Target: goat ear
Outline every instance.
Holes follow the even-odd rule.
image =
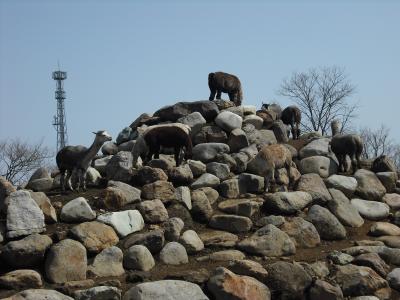
[[[98,133],[95,132],[91,132],[96,135]]]

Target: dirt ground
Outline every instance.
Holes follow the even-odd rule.
[[[203,286],[206,276],[201,274],[211,273],[217,266],[227,266],[229,262],[197,261],[196,258],[204,256],[216,251],[221,250],[233,249],[234,248],[208,247],[194,255],[190,255],[188,264],[176,266],[164,265],[160,262],[157,255],[155,255],[156,265],[150,272],[128,271],[124,276],[117,278],[91,278],[98,284],[105,283],[119,287],[123,290],[123,293],[136,283],[143,281],[151,281],[165,279],[179,279],[193,281]],[[307,249],[302,249],[298,248],[295,255],[286,257],[276,258],[270,258],[247,255],[246,258],[254,260],[265,266],[279,260],[312,263],[319,260],[326,260],[327,255],[334,250],[340,250],[349,247],[354,246],[355,241],[366,240],[374,240],[374,237],[367,235],[372,223],[367,220],[361,228],[347,228],[348,235],[347,239],[339,241],[322,241],[318,247]],[[69,201],[80,196],[86,198],[93,209],[98,213],[105,212],[100,209],[99,200],[101,189],[90,189],[86,192],[61,194],[58,192],[54,192],[47,194],[56,208],[58,213],[62,206],[57,204],[58,201],[63,205]],[[67,234],[68,229],[76,224],[72,224],[58,223],[47,226],[46,234],[53,238],[53,240],[57,240],[56,232],[63,232]],[[209,229],[205,224],[194,222],[191,226],[186,226],[184,230],[188,229],[192,229],[199,233]],[[59,285],[50,284],[45,282],[45,288],[57,289],[65,293],[71,292]],[[0,298],[6,297],[15,293],[17,291],[3,290],[0,289]],[[11,269],[4,265],[0,265],[0,275],[11,270]],[[396,292],[392,289],[392,299],[400,299],[400,293]],[[239,235],[239,240],[252,234],[251,233]],[[36,270],[42,274],[45,274],[43,268]],[[88,264],[93,260],[93,256],[88,257]],[[213,209],[217,210],[215,204]],[[197,272],[193,276],[193,271]],[[257,218],[262,217],[258,214]],[[123,244],[121,240],[119,245]]]

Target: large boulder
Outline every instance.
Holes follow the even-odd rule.
[[[54,179],[52,178],[39,178],[41,179],[37,179],[30,181],[26,188],[28,188],[34,191],[39,192],[46,192],[50,191],[53,187]]]
[[[391,158],[386,155],[381,155],[374,160],[371,167],[371,171],[375,172],[373,173],[386,172],[397,172],[397,169],[395,164]]]
[[[148,166],[144,166],[138,170],[134,177],[135,182],[142,186],[146,184],[152,183],[159,180],[162,181],[167,181],[168,177],[162,169],[158,168],[153,168]]]
[[[332,199],[332,198],[321,177],[317,174],[312,173],[310,174],[305,174],[301,176],[297,186],[297,190],[300,191],[308,192],[312,196],[314,204],[315,203],[319,203],[323,204],[326,203]]]
[[[205,163],[216,160],[217,155],[230,152],[230,149],[228,145],[223,143],[200,143],[202,144],[197,144],[193,149],[193,159],[201,161]]]
[[[301,159],[313,156],[328,156],[330,152],[329,149],[330,138],[320,138],[312,141],[302,148],[301,148],[299,152],[299,156]]]
[[[374,271],[371,268],[363,266],[358,266],[351,264],[341,266],[336,266],[336,270],[335,275],[336,281],[342,289],[344,296],[353,296],[372,295],[380,289],[388,287],[387,281],[382,278]]]
[[[205,173],[199,177],[196,181],[191,184],[191,188],[194,189],[198,189],[204,187],[215,187],[219,185],[220,183],[220,179],[216,176],[212,174],[208,173]]]
[[[385,188],[387,193],[391,193],[395,191],[396,187],[396,182],[398,178],[397,172],[378,172],[380,173],[376,173],[376,175],[381,182]]]
[[[276,257],[294,255],[296,251],[295,245],[288,235],[273,225],[269,224],[256,231],[254,234],[249,237],[244,239],[240,242],[237,245],[239,249],[251,254]]]
[[[144,185],[142,189],[142,195],[144,199],[152,200],[155,199],[160,199],[163,203],[167,203],[173,200],[175,200],[175,189],[171,182],[163,181],[159,180],[145,185]]]
[[[269,288],[265,285],[253,277],[237,275],[229,270],[223,267],[218,267],[214,272],[207,284],[207,288],[216,299],[232,299],[255,300],[267,300],[271,299]]]
[[[338,166],[336,162],[331,158],[323,156],[311,156],[309,157],[303,158],[300,162],[299,171],[300,169],[301,174],[305,174],[314,173],[318,174],[321,178],[326,178],[333,174],[337,173]]]
[[[201,113],[196,111],[192,113],[178,119],[177,122],[182,123],[186,125],[190,126],[192,136],[193,136],[198,132],[199,132],[202,127],[206,124],[206,120],[204,118],[201,114]]]
[[[339,190],[333,189],[329,189],[329,191],[332,196],[332,200],[328,202],[328,207],[330,211],[334,214],[343,225],[353,227],[359,227],[364,224],[364,220],[360,215],[357,209],[351,204],[349,199]]]
[[[127,249],[134,245],[142,245],[146,247],[152,254],[156,254],[160,252],[163,247],[165,242],[164,232],[162,229],[158,229],[142,233],[137,233],[130,235],[124,240],[123,246],[126,250]]]
[[[218,114],[218,115],[214,120],[216,124],[224,130],[228,132],[230,132],[234,130],[234,129],[241,128],[242,126],[242,117],[241,117],[236,114],[229,111],[223,111]]]
[[[141,201],[141,192],[140,190],[125,183],[117,181],[109,181],[107,187],[101,194],[101,198],[104,206],[108,209],[120,209],[126,205],[137,202]]]
[[[244,260],[237,260],[231,261],[228,267],[227,268],[231,271],[238,275],[243,275],[253,277],[255,278],[261,282],[265,282],[268,276],[268,273],[264,267],[259,263],[255,261],[251,260],[247,260],[243,259]]]
[[[216,104],[212,101],[204,100],[205,101],[183,102],[179,102],[173,105],[163,107],[157,111],[152,115],[155,117],[159,117],[163,121],[170,121],[174,122],[181,118],[186,116],[194,112],[198,112],[208,121],[212,121],[219,114],[219,110]]]
[[[160,223],[168,220],[169,219],[168,212],[165,207],[162,201],[158,199],[154,199],[156,200],[147,200],[140,203],[139,203],[137,207],[139,211],[140,211],[144,218],[147,223]]]
[[[37,204],[32,198],[28,191],[21,190],[12,193],[8,196],[6,200],[7,206],[7,220],[6,224],[7,230],[7,237],[14,238],[28,235],[34,233],[40,233],[45,231],[44,215],[42,211]]]
[[[386,278],[391,288],[392,287],[393,289],[397,289],[395,290],[400,291],[400,268],[395,268],[388,274]]]
[[[317,230],[313,224],[307,221],[300,217],[293,217],[283,224],[279,229],[283,231],[291,237],[294,242],[296,247],[305,248],[312,248],[318,246],[320,243],[320,237]]]
[[[313,201],[312,197],[309,193],[301,191],[294,192],[279,192],[271,194],[267,194],[265,200],[264,205],[264,209],[269,213],[290,214],[294,214],[302,210],[309,205]]]
[[[344,193],[347,197],[351,197],[354,193],[357,187],[357,180],[353,177],[345,176],[336,174],[331,176],[325,180],[325,183],[328,188],[332,188],[338,190],[339,190]]]
[[[213,230],[209,230],[199,234],[200,239],[202,240],[205,246],[227,247],[231,247],[235,246],[237,241],[238,241],[238,236],[234,234],[225,231]]]
[[[60,218],[63,222],[80,223],[78,222],[90,221],[96,218],[96,213],[92,209],[86,199],[82,197],[77,198],[72,200],[63,206],[61,211]]]
[[[118,153],[118,146],[113,142],[106,142],[101,148],[101,152],[105,155],[114,155]]]
[[[39,265],[44,259],[46,251],[52,245],[52,241],[47,235],[32,234],[20,240],[8,242],[1,250],[1,254],[0,255],[3,261],[15,268],[27,268]]]
[[[82,243],[90,253],[98,253],[107,248],[115,245],[118,243],[119,239],[112,227],[96,221],[90,222],[85,222],[75,226],[71,228],[70,232],[71,236]]]
[[[128,127],[125,127],[118,135],[116,139],[116,144],[118,145],[131,140],[135,138],[137,136],[137,132],[133,131],[132,128]]]
[[[151,282],[141,283],[131,288],[127,291],[123,297],[123,300],[157,300],[161,299],[180,300],[207,300],[209,299],[203,292],[199,286],[193,283],[177,280],[162,280],[160,281],[155,281]]]
[[[2,288],[18,290],[21,289],[36,288],[40,288],[43,284],[41,277],[39,273],[33,270],[15,270],[5,274],[0,277],[0,285]]]
[[[262,118],[256,115],[246,115],[244,118],[243,122],[244,126],[246,124],[250,124],[254,126],[256,128],[254,129],[260,130],[262,128],[263,122],[264,122]]]
[[[369,220],[382,220],[388,217],[390,212],[390,208],[387,204],[375,201],[370,201],[356,198],[351,200],[351,204],[355,207],[361,216]]]
[[[313,223],[322,239],[329,240],[340,240],[346,238],[346,230],[336,217],[327,209],[318,205],[313,205],[309,210],[307,216],[307,220]]]
[[[221,128],[220,127],[211,125],[212,126],[206,126],[202,127],[200,131],[193,137],[193,142],[195,145],[203,143],[226,143],[228,139],[227,133]]]
[[[385,195],[386,191],[385,187],[382,184],[378,178],[373,172],[363,169],[359,169],[354,175],[358,183],[356,191],[357,195],[364,199],[370,200],[381,201],[382,197]]]
[[[198,235],[194,230],[188,230],[184,232],[180,238],[180,242],[186,249],[189,254],[198,252],[204,249],[204,244],[203,242]]]
[[[138,210],[128,210],[124,211],[114,212],[110,212],[100,215],[97,219],[97,221],[107,224],[113,227],[116,232],[117,232],[119,236],[124,237],[134,232],[142,230],[144,227],[144,221],[142,216]]]
[[[194,190],[191,194],[192,204],[192,208],[191,212],[193,219],[197,220],[199,222],[208,222],[213,214],[213,210],[210,202],[204,191],[197,189],[199,190]]]
[[[298,264],[294,263],[294,264],[282,261],[278,261],[268,266],[267,269],[269,275],[268,276],[266,283],[271,289],[273,299],[304,299],[305,292],[312,283],[312,279],[310,275]]]
[[[133,157],[131,152],[126,151],[122,151],[114,155],[106,165],[105,170],[106,176],[108,180],[127,182],[125,183],[131,182],[133,163]]]
[[[206,171],[211,174],[216,176],[217,177],[221,180],[224,180],[228,178],[230,174],[230,169],[228,165],[223,163],[215,162],[211,162],[206,165]]]
[[[86,250],[84,246],[78,242],[70,239],[65,239],[58,243],[53,245],[49,251],[48,255],[46,257],[45,268],[46,276],[51,283],[63,283],[71,281],[86,280],[87,263]]]
[[[96,159],[93,162],[93,167],[101,174],[105,175],[106,173],[106,168],[108,164],[112,158],[113,156],[111,155],[109,155],[104,157]]]

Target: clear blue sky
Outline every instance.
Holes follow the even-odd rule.
[[[19,137],[33,142],[44,138],[45,144],[55,148],[56,134],[51,124],[57,107],[54,98],[55,83],[50,77],[60,59],[62,69],[69,73],[65,83],[67,120],[70,144],[91,144],[93,131],[106,129],[116,138],[117,133],[143,112],[153,112],[160,107],[181,100],[193,100],[208,99],[209,93],[207,78],[208,72],[221,70],[238,75],[242,81],[245,103],[259,106],[262,100],[274,99],[287,106],[289,101],[275,94],[282,80],[294,71],[304,71],[312,67],[337,65],[345,68],[358,92],[351,98],[361,104],[355,125],[377,127],[382,123],[390,127],[392,136],[400,143],[399,117],[400,107],[400,1],[202,1],[197,3],[186,1],[9,1],[0,1],[0,138]]]

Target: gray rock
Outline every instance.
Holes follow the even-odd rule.
[[[354,175],[358,183],[356,191],[357,195],[364,199],[371,200],[381,201],[382,197],[387,193],[385,188],[379,180],[377,176],[373,172],[363,169],[359,169]]]
[[[223,111],[218,114],[218,115],[214,120],[216,124],[224,130],[228,132],[230,132],[235,129],[237,128],[241,128],[242,126],[242,121],[243,121],[241,117],[231,112],[227,111]]]
[[[188,164],[192,172],[194,177],[198,177],[205,173],[206,173],[206,166],[203,162],[194,160],[187,160],[187,164]]]
[[[328,188],[333,188],[342,192],[348,197],[351,197],[354,193],[357,187],[357,181],[354,177],[350,177],[341,175],[336,175],[336,174],[331,176],[325,180],[325,183]]]
[[[343,300],[343,294],[340,288],[341,287],[331,285],[331,284],[325,281],[320,280],[316,280],[311,287],[308,294],[309,294],[309,299],[312,300],[326,299]]]
[[[354,260],[354,257],[348,254],[338,251],[335,250],[331,252],[327,257],[333,264],[338,265],[346,265],[350,263]]]
[[[174,217],[175,218],[171,218],[163,224],[164,232],[165,239],[168,241],[178,241],[179,238],[184,226],[184,222],[180,218]]]
[[[355,246],[353,247],[348,248],[341,250],[344,252],[353,256],[357,256],[364,253],[376,253],[385,260],[385,262],[389,264],[400,265],[400,249],[387,247],[388,246]]]
[[[219,202],[218,207],[221,211],[231,214],[235,214],[236,215],[249,217],[249,218],[259,211],[263,201],[261,198],[255,198],[253,199],[232,199]]]
[[[92,220],[96,218],[96,214],[91,208],[89,204],[86,199],[82,197],[77,198],[70,201],[62,207],[61,211],[60,218],[63,222],[68,222],[75,223],[81,222],[88,221]]]
[[[380,173],[376,173],[376,175],[385,188],[387,193],[391,193],[395,191],[396,187],[396,182],[398,178],[398,176],[396,172],[378,172]]]
[[[52,244],[52,240],[46,235],[32,234],[20,240],[16,241],[12,241],[6,244],[2,249],[0,254],[3,261],[15,268],[27,268],[39,265],[44,259],[46,251]]]
[[[352,262],[353,264],[362,266],[366,266],[371,268],[384,278],[385,278],[388,273],[390,270],[390,266],[385,263],[383,259],[381,259],[379,255],[376,253],[367,253],[357,256]]]
[[[168,212],[165,207],[162,201],[158,199],[154,199],[156,200],[149,200],[139,203],[137,207],[143,216],[146,222],[151,223],[158,223],[163,222],[169,219]]]
[[[44,289],[27,289],[29,290],[25,290],[13,295],[11,299],[26,300],[36,300],[40,299],[53,300],[72,300],[74,299],[54,290]]]
[[[193,136],[198,132],[199,132],[202,127],[206,124],[206,120],[203,117],[199,112],[194,112],[178,119],[177,122],[185,124],[189,126],[190,126],[192,136]]]
[[[39,167],[41,168],[36,169],[34,173],[31,176],[28,182],[28,184],[33,181],[38,179],[51,178],[51,177],[47,169],[48,168],[43,167]]]
[[[338,240],[346,238],[346,230],[344,227],[332,213],[327,209],[318,205],[313,205],[309,210],[307,216],[307,220],[314,224],[321,238],[327,240]]]
[[[51,203],[49,198],[47,197],[45,193],[41,192],[30,192],[31,197],[33,198],[39,207],[42,211],[44,215],[46,224],[47,223],[56,223],[57,221],[57,215],[55,210]]]
[[[224,261],[241,260],[245,258],[246,257],[245,254],[238,250],[221,250],[223,251],[219,251],[211,253],[210,255],[206,257],[208,260],[213,261],[219,262]],[[196,259],[201,261],[201,258]]]
[[[267,266],[268,278],[267,282],[266,282],[273,292],[271,297],[274,299],[301,299],[305,296],[305,292],[312,283],[312,279],[299,264],[295,264],[279,261]]]
[[[320,177],[325,178],[329,177],[333,174],[337,173],[338,166],[336,162],[331,158],[330,158],[323,156],[311,156],[309,157],[303,158],[300,162],[299,171],[300,169],[301,174],[305,174],[314,173],[318,174]]]
[[[193,158],[194,160],[198,160],[205,163],[212,161],[214,161],[217,155],[219,154],[228,153],[230,152],[230,148],[227,144],[219,143],[200,143],[202,144],[197,144],[193,149]]]
[[[86,178],[86,182],[88,186],[98,186],[101,182],[102,177],[98,170],[92,167],[90,167],[87,169]]]
[[[116,144],[118,145],[133,139],[135,138],[135,134],[130,127],[125,127],[118,135],[116,140]]]
[[[132,140],[125,142],[119,145],[118,146],[117,153],[121,151],[127,151],[131,152],[136,142],[136,140]]]
[[[205,126],[194,136],[193,140],[194,144],[209,143],[226,143],[228,138],[226,132],[218,126],[212,126],[214,125],[210,126]]]
[[[194,190],[191,195],[192,201],[192,208],[191,212],[193,219],[194,219],[200,222],[208,222],[211,217],[213,213],[213,210],[209,201],[205,193],[201,190]]]
[[[253,235],[249,237],[244,239],[237,245],[239,249],[251,254],[269,256],[275,257],[284,256],[295,254],[296,250],[295,246],[293,242],[287,234],[271,224],[269,224],[256,231]]]
[[[27,188],[34,190],[32,191],[41,192],[46,192],[50,191],[53,187],[53,178],[39,178],[41,179],[37,179],[30,181],[28,185],[27,184]]]
[[[336,281],[340,286],[343,292],[343,296],[350,296],[373,295],[377,290],[388,287],[388,283],[369,267],[359,266],[349,264],[342,266],[337,266],[335,274]]]
[[[7,197],[6,202],[8,203],[7,210],[7,220],[6,224],[7,230],[7,238],[14,238],[27,235],[34,233],[40,233],[45,231],[44,215],[42,211],[37,204],[31,197],[29,192],[21,190],[12,193]]]
[[[220,183],[220,179],[214,175],[213,175],[209,173],[204,173],[206,174],[201,175],[195,182],[191,184],[191,188],[194,189],[196,189],[204,187],[215,187],[219,185]]]
[[[112,158],[114,156],[110,155],[109,155],[104,157],[96,159],[93,162],[93,167],[102,174],[104,175],[106,172],[106,167]]]
[[[104,206],[109,209],[119,209],[128,204],[139,202],[141,199],[141,192],[140,190],[125,183],[117,181],[108,181],[108,187],[102,192],[101,196]]]
[[[126,269],[130,269],[144,271],[148,271],[152,269],[155,265],[155,262],[153,257],[151,253],[145,246],[141,245],[134,245],[129,248],[127,252],[125,253],[123,262],[124,266]]]
[[[173,167],[168,173],[168,175],[169,181],[173,182],[176,185],[188,185],[192,182],[194,177],[189,165],[185,164],[178,167]]]
[[[214,204],[218,199],[219,198],[219,194],[218,191],[210,187],[204,187],[199,189],[197,189],[203,191],[208,199],[210,203],[210,204]]]
[[[351,204],[349,199],[339,190],[333,189],[328,189],[332,197],[332,200],[328,202],[328,207],[330,211],[334,214],[343,225],[353,227],[360,227],[364,224],[364,220],[360,215],[357,209]]]
[[[256,222],[256,225],[262,227],[266,225],[271,224],[279,228],[281,226],[285,223],[285,218],[282,216],[271,215],[269,216],[263,217]]]
[[[237,198],[244,192],[240,189],[238,178],[234,178],[223,181],[219,186],[219,190],[222,196],[226,198],[232,198],[230,199]]]
[[[387,204],[375,201],[371,201],[359,199],[356,199],[356,198],[351,200],[351,204],[357,209],[360,215],[369,220],[381,220],[387,218],[389,214],[390,209],[388,205]]]
[[[228,142],[231,152],[239,152],[240,150],[241,149],[249,146],[249,142],[245,133],[242,129],[238,128],[237,128],[233,130],[232,131],[229,136]]]
[[[383,202],[390,206],[391,209],[396,210],[400,210],[400,194],[394,193],[390,194],[385,194],[385,195],[382,200],[383,200]]]
[[[281,214],[294,214],[308,206],[312,201],[312,197],[309,193],[301,191],[295,192],[279,192],[272,194],[267,194],[264,204],[264,206],[268,212],[273,212]]]
[[[214,272],[212,276],[207,283],[207,287],[215,299],[260,299],[271,300],[271,294],[269,288],[265,285],[259,281],[252,277],[236,275],[236,274],[227,269],[222,267],[218,267]]]
[[[189,187],[185,186],[180,186],[175,189],[175,197],[177,201],[186,206],[187,209],[191,210],[192,208],[191,194],[190,191]]]
[[[373,224],[370,229],[370,234],[374,236],[400,236],[400,227],[397,226],[388,222],[377,222]]]
[[[299,181],[298,183],[297,190],[300,191],[308,192],[312,196],[314,204],[315,203],[325,203],[331,200],[332,198],[329,192],[320,176],[317,174],[310,173],[312,174],[306,174],[301,176]]]
[[[330,139],[326,138],[320,138],[312,141],[301,149],[299,152],[299,157],[302,159],[307,157],[316,156],[328,156],[330,152],[329,151],[329,147]]]
[[[250,124],[254,126],[256,128],[254,129],[260,130],[262,127],[263,123],[263,119],[260,117],[256,115],[247,115],[244,117],[243,124],[243,125]]]
[[[235,260],[229,263],[228,269],[236,274],[241,275],[249,276],[255,278],[261,282],[266,282],[267,276],[268,278],[268,273],[264,267],[259,263],[251,260]]]
[[[155,117],[159,117],[163,121],[170,121],[174,122],[178,119],[196,111],[200,113],[207,121],[211,121],[218,115],[219,111],[218,107],[214,101],[204,100],[199,101],[179,102],[173,105],[163,107],[157,111],[152,115]]]
[[[74,298],[77,300],[120,300],[121,298],[121,290],[115,287],[107,286],[97,286],[92,288],[83,290],[79,290],[74,292]]]
[[[186,249],[189,254],[198,252],[204,249],[204,246],[203,242],[198,235],[194,230],[186,230],[182,235],[179,240],[179,241]]]
[[[211,174],[216,176],[217,177],[221,180],[224,180],[228,178],[230,174],[230,169],[228,165],[226,164],[215,162],[211,162],[206,165],[206,171]]]
[[[176,280],[162,280],[160,281],[155,281],[151,282],[141,283],[129,289],[124,295],[123,300],[155,300],[164,299],[185,300],[189,299],[194,300],[207,300],[209,299],[203,292],[199,286],[195,284],[189,282]]]
[[[41,277],[39,273],[33,270],[15,270],[0,276],[0,287],[7,289],[11,289],[16,290],[32,288],[40,288],[43,284]]]
[[[7,180],[2,176],[0,176],[0,212],[1,212],[6,209],[6,205],[5,201],[8,196],[12,193],[16,191],[16,188]]]
[[[106,176],[108,180],[127,182],[130,182],[132,175],[133,161],[133,157],[131,152],[125,151],[121,151],[114,155],[106,165],[105,170]]]
[[[252,227],[252,221],[247,217],[232,215],[213,215],[210,221],[209,226],[212,228],[230,232],[233,233],[237,233],[248,232]]]
[[[110,212],[100,215],[96,220],[103,223],[113,227],[120,237],[124,237],[131,233],[139,231],[144,228],[144,221],[142,216],[139,211],[135,210],[125,210],[127,211],[114,212]]]
[[[144,185],[142,189],[142,195],[144,199],[152,200],[155,199],[160,199],[163,203],[167,203],[173,200],[175,200],[175,189],[171,182],[163,181],[155,181],[155,182],[148,184]]]
[[[289,140],[287,133],[287,125],[286,125],[281,121],[283,120],[277,120],[273,122],[271,130],[273,131],[278,143],[287,143]]]
[[[396,290],[400,291],[400,268],[395,268],[388,274],[386,278],[391,288],[396,289]]]
[[[240,153],[234,153],[231,155],[234,160],[235,160],[236,166],[236,167],[232,169],[235,173],[240,173],[245,172],[247,168],[247,164],[249,160],[249,158],[247,154],[243,152],[238,152]]]
[[[263,193],[265,189],[264,188],[264,177],[259,176],[254,174],[246,173],[242,173],[238,176],[239,184],[239,188],[242,194],[243,193]]]
[[[320,237],[317,230],[313,224],[307,221],[300,217],[295,217],[290,219],[281,226],[280,230],[284,231],[295,243],[295,247],[306,248],[312,248],[318,246],[320,243]]]
[[[124,241],[123,245],[125,249],[127,249],[134,245],[142,245],[146,247],[153,254],[159,253],[163,247],[165,242],[165,239],[163,230],[157,229],[158,230],[153,230],[148,232],[129,235]]]
[[[152,183],[158,180],[164,181],[168,181],[168,177],[162,169],[158,168],[154,168],[147,166],[145,166],[139,169],[138,169],[137,173],[135,176],[136,181],[142,186],[143,185],[147,184]]]
[[[107,248],[102,251],[95,257],[93,262],[88,268],[88,272],[93,275],[97,277],[102,277],[121,276],[125,273],[124,269],[122,265],[123,258],[123,254],[120,248],[113,246],[114,247]]]
[[[118,153],[118,146],[113,142],[107,142],[102,146],[101,151],[104,155],[114,155]]]
[[[161,251],[160,254],[160,260],[165,264],[172,265],[176,265],[185,264],[189,262],[187,252],[184,246],[177,242],[168,242]]]
[[[85,280],[86,278],[87,263],[86,250],[84,246],[78,242],[70,239],[65,239],[51,247],[46,257],[45,268],[46,275],[49,281],[53,283],[62,283],[70,281]]]

